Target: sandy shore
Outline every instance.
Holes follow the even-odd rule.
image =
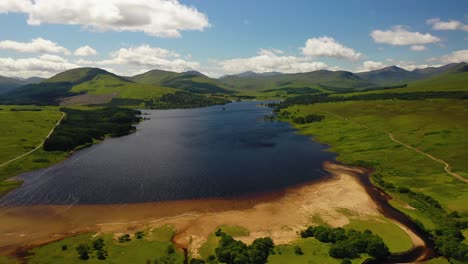
[[[309,183],[272,194],[236,199],[212,199],[136,204],[110,205],[46,206],[31,206],[0,208],[0,254],[11,254],[18,249],[42,244],[81,232],[110,232],[115,233],[132,231],[167,224],[173,224],[178,231],[174,240],[179,245],[187,248],[194,254],[209,234],[221,225],[238,225],[250,230],[250,236],[241,238],[247,242],[262,236],[270,236],[278,244],[289,242],[297,238],[296,231],[320,219],[333,226],[343,226],[349,222],[347,215],[340,213],[344,208],[355,215],[370,216],[380,215],[376,205],[353,175],[359,171],[331,163],[325,163],[324,167],[332,175],[323,181]]]

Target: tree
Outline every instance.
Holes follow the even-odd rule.
[[[93,241],[92,246],[93,244],[93,248],[96,250],[100,250],[103,249],[105,244],[104,245],[104,240],[101,238],[96,239],[98,240]]]
[[[85,260],[89,259],[90,248],[87,244],[81,243],[76,248],[76,250],[78,254],[80,259]]]
[[[302,255],[304,254],[301,248],[301,247],[296,245],[294,248],[294,253],[297,255]]]

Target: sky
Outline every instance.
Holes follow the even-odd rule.
[[[306,72],[324,69],[360,72],[396,65],[409,70],[458,62],[468,62],[468,2],[464,0],[398,0],[386,1],[364,0],[328,0],[324,1],[302,0],[281,1],[277,0],[112,0],[0,0],[0,75],[23,78],[32,76],[49,77],[59,72],[78,67],[99,67],[120,75],[131,76],[155,69],[181,72],[189,70],[196,70],[213,77],[249,71],[260,72]]]

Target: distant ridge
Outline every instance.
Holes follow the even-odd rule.
[[[399,67],[395,66],[386,67],[381,69],[358,73],[356,74],[362,78],[380,85],[406,83],[412,81],[420,80],[430,78],[439,74],[445,73],[458,68],[462,68],[468,64],[463,62],[461,63],[455,63],[449,64],[439,67],[431,67],[409,71]]]

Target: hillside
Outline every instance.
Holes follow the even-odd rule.
[[[360,77],[374,83],[381,85],[387,85],[404,84],[415,81],[428,79],[435,76],[446,73],[457,71],[458,68],[463,67],[467,65],[466,63],[453,63],[438,67],[430,67],[421,69],[417,69],[410,71],[404,69],[396,66],[392,66],[376,70],[369,71],[365,72],[355,73]]]
[[[37,77],[31,77],[26,79],[12,78],[1,76],[0,77],[0,93],[2,93],[10,91],[14,89],[23,85],[38,83],[44,80],[43,78]]]
[[[204,94],[215,93],[227,94],[231,94],[234,92],[229,90],[225,86],[221,84],[215,79],[213,79],[195,71],[191,71],[180,73],[158,70],[153,70],[148,72],[128,78],[128,79],[141,84],[160,85],[179,89],[194,93]]]
[[[152,85],[150,86],[138,84],[109,72],[98,68],[79,68],[66,71],[58,74],[38,84],[31,84],[20,87],[3,95],[0,100],[6,103],[47,105],[48,104],[56,105],[66,101],[66,105],[73,104],[93,104],[106,103],[115,98],[138,99],[147,99],[167,93],[172,93],[176,91],[170,88]]]
[[[286,74],[260,75],[248,75],[248,77],[244,77],[237,75],[232,75],[223,77],[219,81],[223,84],[233,89],[241,91],[256,91],[280,89],[293,88],[314,88],[323,91],[334,91],[357,90],[375,86],[375,84],[361,78],[353,73],[344,71],[335,71],[321,70],[317,71],[304,73]]]
[[[443,73],[425,79],[414,81],[408,83],[407,87],[391,89],[371,91],[361,92],[349,94],[349,95],[370,94],[395,93],[422,92],[430,91],[437,92],[464,91],[468,91],[468,66],[465,64],[460,64],[455,67],[452,67],[448,70]]]

